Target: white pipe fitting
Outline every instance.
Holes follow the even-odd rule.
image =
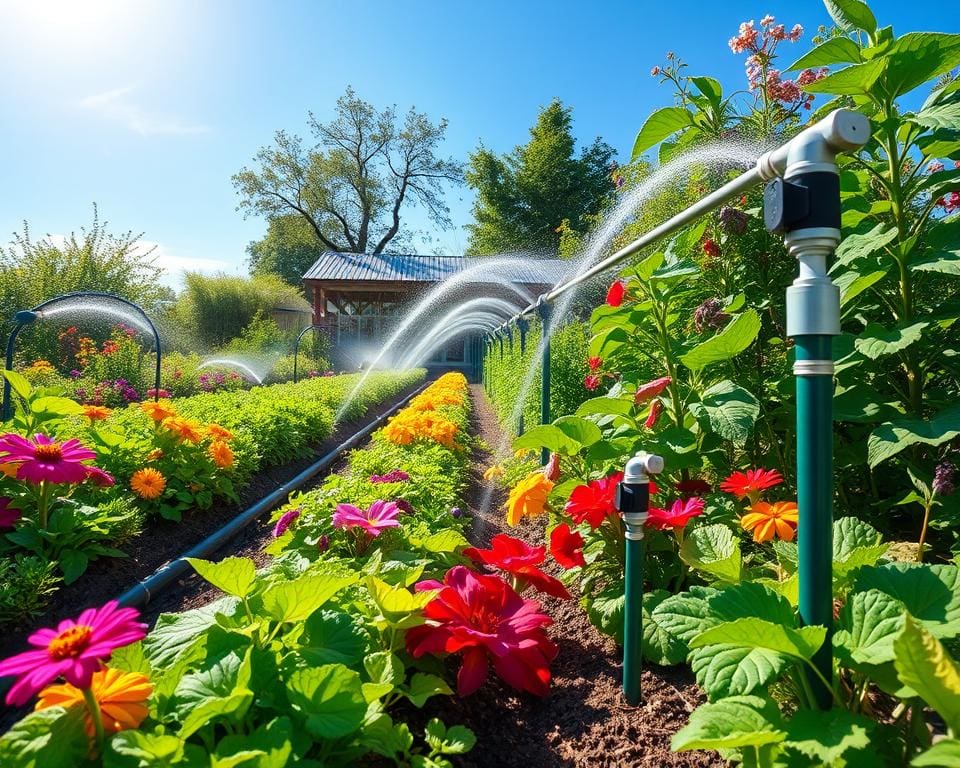
[[[765,153],[758,159],[757,168],[764,182],[778,177],[789,178],[797,174],[821,171],[836,172],[836,155],[842,152],[858,149],[866,144],[870,136],[869,119],[861,113],[845,109],[838,109],[800,133],[783,146]]]

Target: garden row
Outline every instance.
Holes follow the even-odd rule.
[[[183,515],[210,508],[216,501],[237,503],[239,492],[259,470],[309,455],[313,447],[332,434],[337,408],[343,420],[357,419],[370,406],[392,398],[424,377],[423,370],[402,373],[372,373],[356,393],[360,375],[317,378],[301,382],[198,395],[173,401],[148,402],[114,410],[102,406],[86,405],[36,389],[17,373],[6,374],[19,404],[0,441],[0,524],[5,530],[0,548],[0,624],[22,624],[40,612],[61,583],[74,583],[96,557],[125,557],[123,549],[152,517],[178,521]]]
[[[470,402],[465,378],[449,373],[418,395],[362,448],[351,453],[346,471],[297,496],[272,519],[271,561],[258,572],[252,560],[231,556],[219,562],[191,561],[198,574],[228,595],[202,608],[162,616],[149,634],[134,611],[109,604],[30,637],[36,650],[0,662],[0,673],[17,676],[7,703],[21,705],[37,696],[37,708],[0,739],[0,762],[11,767],[79,765],[136,766],[222,766],[355,765],[367,755],[380,755],[403,766],[450,766],[447,756],[469,750],[475,741],[469,729],[430,719],[423,730],[410,728],[401,717],[434,696],[451,695],[447,666],[436,654],[463,651],[466,657],[457,682],[462,693],[480,684],[485,674],[489,647],[498,672],[513,676],[528,663],[541,618],[500,577],[480,575],[464,567],[458,551],[467,543],[462,532],[470,520],[459,511],[473,442],[468,430]],[[471,611],[493,623],[501,613],[514,619],[496,641],[471,631]]]

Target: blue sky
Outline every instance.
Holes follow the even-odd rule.
[[[600,134],[626,161],[637,129],[651,109],[668,104],[671,96],[648,72],[671,49],[690,63],[690,74],[711,74],[731,88],[743,87],[743,56],[733,56],[726,45],[741,21],[771,13],[789,26],[800,22],[807,31],[802,41],[784,52],[784,61],[807,49],[809,37],[828,18],[819,0],[796,2],[574,2],[375,0],[0,0],[0,243],[26,219],[35,234],[68,232],[90,223],[93,201],[114,230],[134,230],[155,244],[173,284],[184,268],[245,273],[246,244],[264,234],[264,220],[241,217],[230,179],[279,128],[305,134],[307,110],[326,120],[347,84],[377,107],[395,103],[401,112],[414,105],[432,117],[450,120],[446,152],[462,160],[481,141],[501,153],[524,141],[539,108],[555,96],[574,108],[576,136],[587,141]],[[898,33],[914,30],[960,31],[960,16],[944,13],[939,3],[884,0],[871,3],[881,24],[893,24]],[[467,242],[463,225],[470,221],[471,191],[462,188],[448,195],[455,229],[435,234],[435,245],[457,254]],[[428,228],[425,216],[411,212],[413,226]]]

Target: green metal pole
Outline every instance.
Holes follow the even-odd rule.
[[[527,321],[521,318],[517,321],[520,339],[520,344],[521,364],[525,364],[526,340],[526,334],[528,327]],[[518,435],[523,435],[525,429],[523,408],[521,407],[518,426]]]
[[[812,661],[825,680],[832,678],[832,648],[830,638],[833,620],[832,569],[833,424],[832,419],[833,395],[833,373],[825,371],[821,373],[800,373],[796,376],[798,505],[799,513],[798,538],[799,610],[803,625],[824,625],[828,630],[827,639]],[[811,364],[816,371],[816,362],[832,360],[832,335],[797,335],[795,339],[796,362]],[[833,695],[818,678],[810,682],[818,705],[828,709]]]
[[[542,329],[541,348],[542,352],[541,367],[541,413],[540,424],[545,425],[551,423],[550,404],[551,376],[550,345],[550,320],[551,310],[547,302],[539,302],[538,308],[542,323]],[[541,454],[541,464],[546,465],[549,460],[549,449],[543,448]]]

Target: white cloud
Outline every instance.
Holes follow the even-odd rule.
[[[152,249],[151,257],[154,264],[164,270],[164,275],[160,280],[165,284],[175,288],[182,288],[183,274],[187,271],[208,274],[223,272],[234,274],[245,274],[245,269],[239,264],[222,259],[201,257],[194,257],[172,252],[160,243],[146,240],[141,240],[136,244],[142,253]]]
[[[93,112],[107,119],[121,123],[129,130],[141,136],[162,135],[186,135],[207,133],[212,129],[205,125],[186,122],[178,118],[145,111],[130,98],[136,90],[131,86],[109,90],[88,96],[78,102],[79,108]]]

